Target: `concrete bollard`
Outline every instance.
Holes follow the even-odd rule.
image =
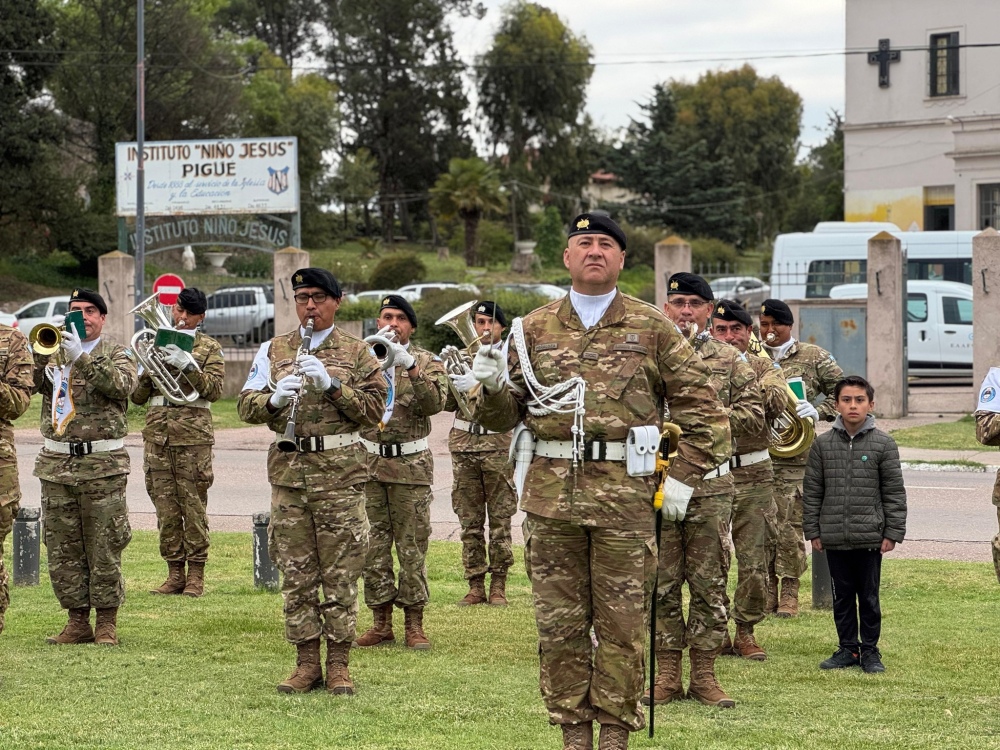
[[[36,507],[21,507],[13,525],[13,582],[15,586],[35,586],[39,585],[41,509]]]
[[[832,580],[825,551],[818,552],[813,550],[811,555],[812,561],[812,609],[832,609],[833,605]]]
[[[268,527],[270,519],[270,512],[253,513],[253,559],[254,587],[275,591],[280,588],[279,572],[270,557],[268,546]]]

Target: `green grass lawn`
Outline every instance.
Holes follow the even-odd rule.
[[[250,534],[214,534],[205,598],[155,597],[145,592],[160,583],[165,573],[153,532],[139,532],[125,554],[128,600],[120,615],[120,648],[45,645],[44,636],[58,632],[65,621],[43,571],[43,586],[15,589],[6,631],[0,638],[0,748],[324,748],[460,750],[465,748],[552,749],[561,747],[559,730],[549,727],[538,693],[536,643],[529,588],[519,563],[509,585],[510,608],[454,607],[464,592],[458,543],[432,542],[428,565],[433,599],[424,622],[434,649],[413,653],[398,645],[352,652],[352,671],[358,692],[354,698],[332,697],[321,691],[302,696],[279,696],[274,686],[290,672],[295,650],[283,640],[280,596],[252,589]],[[828,673],[816,668],[836,644],[831,614],[806,608],[796,621],[767,620],[756,629],[771,658],[764,664],[721,658],[717,668],[723,684],[739,703],[735,710],[713,710],[687,700],[658,708],[656,740],[635,734],[630,747],[709,748],[1000,748],[997,616],[997,585],[990,565],[888,559],[883,573],[883,653],[888,673],[870,677],[857,669]],[[371,624],[367,611],[362,612],[359,627]]]
[[[895,430],[890,433],[900,447],[906,447],[927,449],[983,451],[991,449],[977,442],[975,420],[972,415],[966,415],[957,421],[951,422],[940,422],[928,425]]]
[[[212,415],[215,429],[224,429],[250,426],[240,420],[237,413],[237,398],[219,399],[212,406]],[[42,394],[35,394],[27,411],[17,420],[13,423],[15,429],[38,428],[39,424],[42,401]],[[130,403],[127,414],[130,433],[141,432],[145,424],[146,406],[141,407]]]

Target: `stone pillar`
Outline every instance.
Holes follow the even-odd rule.
[[[869,239],[867,267],[868,298],[866,336],[868,378],[877,392],[875,399],[879,416],[886,418],[901,418],[907,413],[907,367],[906,333],[907,265],[906,254],[902,249],[900,240],[884,231]]]
[[[135,257],[116,250],[98,257],[98,291],[107,303],[108,311],[102,335],[106,335],[127,347],[136,329],[136,317],[128,312],[136,306],[134,290],[135,286]]]
[[[994,333],[1000,329],[1000,233],[992,227],[974,236],[972,242],[972,272],[974,333],[973,350],[973,410],[977,408],[979,388],[990,367],[1000,365],[1000,338]]]
[[[273,253],[274,284],[275,335],[283,334],[296,329],[299,325],[299,320],[296,314],[291,279],[294,272],[299,269],[310,265],[310,256],[308,252],[292,247],[287,247]]]
[[[655,300],[656,308],[662,311],[667,299],[667,279],[676,272],[692,272],[691,246],[678,236],[674,235],[656,243],[654,250]]]

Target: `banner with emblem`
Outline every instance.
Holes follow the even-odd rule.
[[[65,365],[61,366],[52,366],[50,373],[53,388],[52,393],[52,412],[51,417],[53,430],[58,437],[64,435],[68,424],[75,414],[75,408],[71,384],[71,373],[72,365]]]
[[[1000,367],[991,367],[980,388],[976,411],[996,413],[1000,413]]]

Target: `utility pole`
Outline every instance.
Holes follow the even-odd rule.
[[[136,68],[137,138],[136,235],[134,291],[134,300],[136,305],[143,301],[144,293],[145,212],[144,207],[145,177],[144,143],[145,66],[144,21],[144,0],[137,0],[137,64]],[[142,324],[141,320],[137,315],[135,322],[137,331]]]

